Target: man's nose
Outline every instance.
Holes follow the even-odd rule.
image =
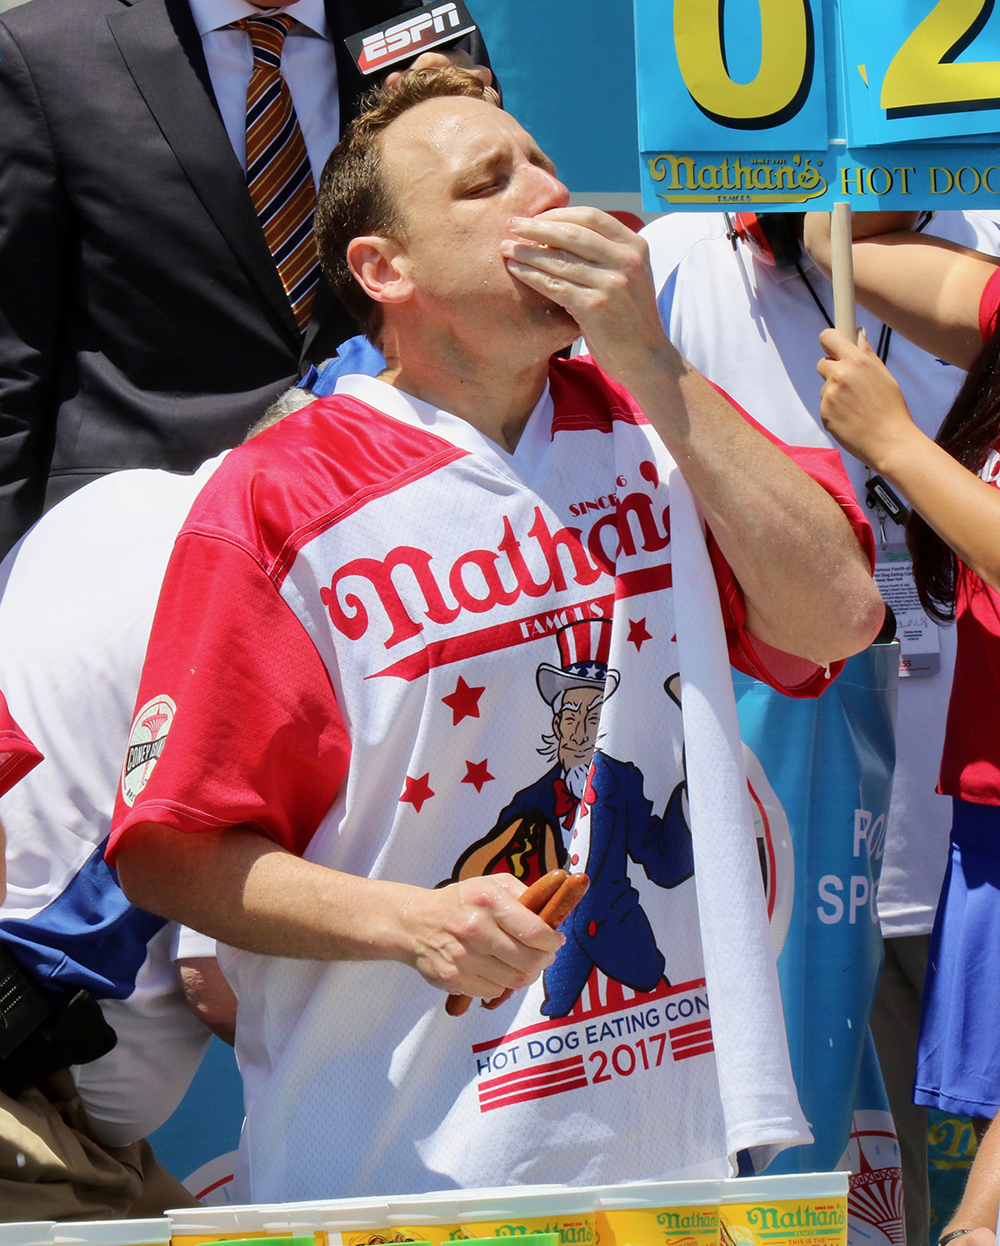
[[[551,209],[569,206],[569,192],[566,186],[553,174],[544,169],[538,168],[537,172],[540,178],[536,193],[536,201],[531,215],[537,215]]]

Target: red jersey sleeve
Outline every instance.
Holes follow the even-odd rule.
[[[782,654],[752,637],[746,630],[746,606],[740,586],[713,535],[708,531],[708,549],[718,585],[731,663],[739,670],[791,697],[819,696],[844,667],[844,661],[838,661],[827,667],[815,666],[807,661]],[[872,567],[875,563],[875,547],[871,528],[858,503],[838,451],[831,448],[796,447],[787,445],[763,427],[718,386],[712,386],[729,401],[754,428],[782,450],[833,497],[849,521]]]
[[[42,760],[42,755],[21,730],[10,714],[4,695],[0,691],[0,795],[4,794],[31,770]]]
[[[992,334],[996,327],[998,311],[1000,311],[1000,266],[998,266],[990,277],[985,286],[981,297],[979,309],[979,326],[982,339],[984,343]]]
[[[111,862],[121,840],[135,824],[155,821],[189,833],[246,825],[300,856],[335,797],[349,765],[349,743],[328,673],[314,644],[253,552],[236,541],[195,532],[182,532],[171,557],[155,616],[121,778],[107,859]]]

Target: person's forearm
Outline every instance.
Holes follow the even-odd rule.
[[[525,886],[509,875],[470,879],[434,889],[352,875],[298,858],[248,828],[232,827],[219,831],[185,833],[171,827],[148,823],[129,827],[118,847],[116,862],[123,891],[133,903],[239,948],[267,955],[320,960],[389,960],[407,964],[438,989],[490,999],[528,985],[549,965],[565,938],[517,901]]]
[[[133,903],[233,946],[268,955],[314,959],[394,959],[403,952],[396,933],[386,918],[417,888],[344,874],[296,857],[255,832],[237,827],[197,834],[183,834],[154,823],[132,828],[121,843],[116,862],[123,891]]]
[[[748,632],[772,647],[823,665],[859,651],[872,641],[882,623],[885,609],[873,584],[869,564],[846,517],[832,497],[744,419],[671,345],[652,365],[630,380],[630,389],[679,466],[745,595]]]
[[[747,631],[771,647],[822,666],[861,650],[877,635],[885,614],[864,553],[837,503],[687,364],[666,336],[657,311],[646,243],[611,217],[590,208],[564,208],[508,222],[518,241],[502,241],[500,249],[514,277],[567,309],[583,332],[596,363],[632,394],[680,467],[741,587],[747,604]]]
[[[872,466],[904,494],[913,507],[969,567],[993,589],[1000,591],[1000,542],[996,539],[1000,528],[1000,490],[977,477],[913,425]]]
[[[886,221],[889,233],[865,234],[865,214],[858,214],[853,251],[855,292],[858,303],[930,354],[967,369],[982,347],[977,317],[982,292],[997,263],[993,258],[942,238],[895,228],[893,219]],[[809,213],[806,220],[805,243],[813,259],[830,276],[831,262],[829,215],[824,213]],[[893,218],[901,214],[870,214],[875,217]]]
[[[941,1237],[960,1229],[984,1229],[992,1233],[996,1230],[1000,1205],[1000,1127],[995,1119],[979,1146],[960,1205],[940,1235]],[[986,1246],[988,1240],[971,1234],[955,1239],[954,1246]]]

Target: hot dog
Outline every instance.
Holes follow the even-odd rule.
[[[589,877],[582,873],[567,875],[562,885],[541,911],[539,915],[550,927],[555,928],[566,920],[589,889]]]

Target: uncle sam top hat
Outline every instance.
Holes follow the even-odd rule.
[[[575,688],[600,688],[604,690],[604,699],[609,698],[617,688],[620,678],[618,672],[608,667],[611,638],[612,620],[603,618],[585,620],[569,624],[555,633],[561,662],[561,668],[542,662],[535,675],[541,697],[552,706],[560,693]]]

